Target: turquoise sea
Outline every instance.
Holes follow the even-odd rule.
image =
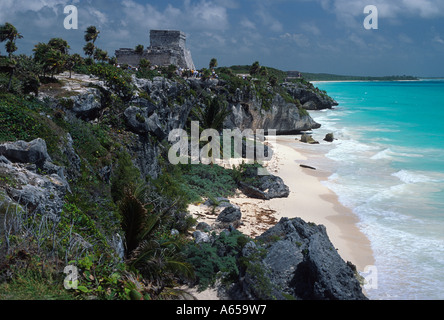
[[[337,140],[332,144],[323,143],[319,146],[328,160],[312,159],[316,165],[323,166],[333,173],[325,184],[338,195],[341,203],[353,210],[360,220],[359,227],[369,238],[374,252],[377,275],[377,288],[368,291],[369,299],[429,300],[444,299],[444,80],[424,80],[408,82],[337,82],[315,83],[317,87],[324,90],[338,102],[339,106],[332,110],[311,112],[313,118],[323,126],[314,133],[314,138],[321,141],[327,132],[333,132]]]

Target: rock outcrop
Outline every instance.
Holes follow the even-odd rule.
[[[2,186],[0,184],[0,189],[3,193],[3,202],[14,203],[36,214],[45,214],[55,217],[59,216],[64,204],[64,197],[70,189],[64,173],[64,168],[53,164],[47,152],[45,140],[37,139],[30,142],[20,141],[0,145],[0,176],[9,183]]]
[[[247,243],[242,252],[246,267],[241,273],[238,283],[230,289],[231,297],[237,299],[269,300],[273,299],[282,300],[286,299],[321,300],[363,300],[367,299],[364,295],[350,263],[346,263],[339,255],[329,239],[324,226],[307,223],[300,218],[291,219],[283,218],[279,223],[257,238],[258,241]]]
[[[279,94],[275,94],[272,100],[271,105],[268,109],[263,108],[263,101],[256,96],[246,91],[244,92],[239,89],[230,104],[231,114],[226,118],[225,125],[228,128],[238,128],[241,130],[250,129],[254,130],[262,129],[266,131],[271,130],[276,130],[276,134],[281,135],[295,134],[308,130],[320,128],[320,124],[316,123],[308,114],[303,114],[295,104],[285,101]]]
[[[248,168],[244,173],[242,179],[239,184],[240,189],[246,196],[257,199],[268,200],[276,198],[285,198],[289,196],[290,191],[288,186],[283,182],[282,178],[270,174],[266,175],[258,175],[258,170],[255,168]]]
[[[317,89],[310,83],[306,84],[300,83],[287,83],[282,84],[282,85],[292,97],[299,100],[305,110],[315,110],[330,109],[339,104],[324,92]]]

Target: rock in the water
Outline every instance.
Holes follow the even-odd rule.
[[[324,141],[331,142],[335,141],[334,140],[334,135],[333,133],[330,133],[326,134],[326,135],[324,139]]]
[[[312,136],[307,134],[303,134],[300,141],[304,143],[313,144],[319,144],[319,142],[315,140]]]

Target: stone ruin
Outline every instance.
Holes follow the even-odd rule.
[[[172,64],[185,69],[195,69],[195,67],[191,56],[191,52],[186,48],[186,37],[185,33],[181,31],[165,30],[150,30],[150,46],[141,53],[137,53],[135,49],[123,48],[115,51],[115,55],[119,64],[127,64],[134,67],[139,65],[141,59],[144,58],[150,61],[151,65],[164,66],[168,66]]]

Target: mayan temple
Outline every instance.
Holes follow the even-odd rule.
[[[127,64],[131,66],[138,66],[141,59],[144,58],[150,61],[152,65],[163,66],[167,66],[172,64],[185,69],[195,69],[195,67],[191,56],[191,52],[186,48],[186,37],[185,33],[181,31],[165,30],[150,30],[150,46],[141,53],[137,53],[135,49],[127,48],[123,48],[116,50],[115,55],[119,64]]]

